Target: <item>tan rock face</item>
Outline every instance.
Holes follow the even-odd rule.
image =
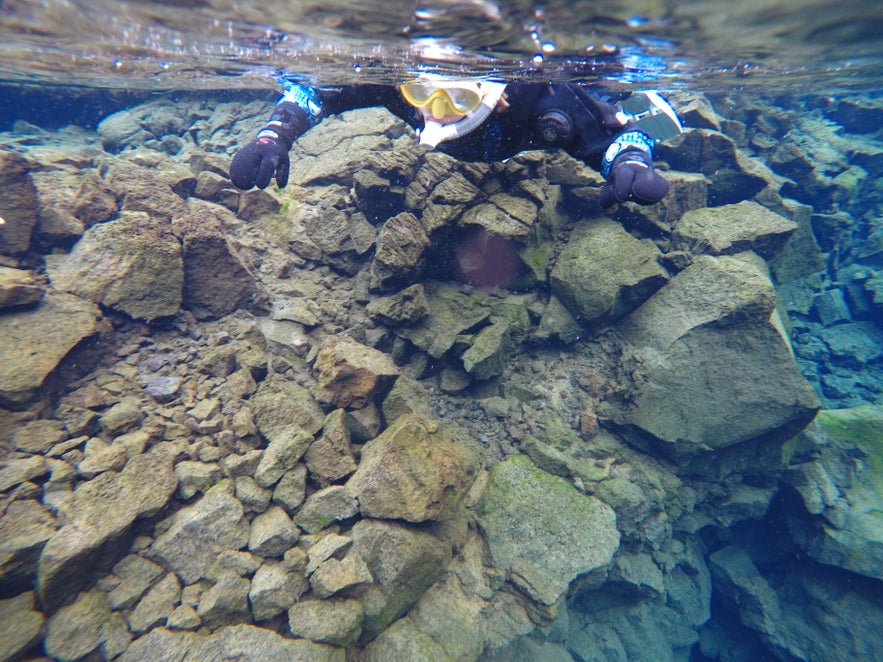
[[[369,517],[407,520],[413,522],[432,520],[443,520],[451,517],[473,481],[477,467],[476,459],[468,449],[455,443],[448,434],[436,424],[416,416],[401,417],[378,437],[364,446],[360,466],[345,486],[358,500],[362,514]]]
[[[181,303],[183,279],[183,266],[180,241],[172,234],[170,224],[161,218],[150,217],[143,213],[128,213],[116,220],[94,226],[85,233],[71,252],[50,269],[50,278],[54,288],[72,293],[100,304],[123,312],[137,319],[153,320],[177,313]]]
[[[32,396],[67,353],[84,338],[96,333],[99,327],[99,309],[93,304],[68,294],[50,294],[35,308],[4,317],[0,321],[0,332],[5,340],[0,347],[0,401],[10,404],[26,402]],[[40,329],[41,333],[34,333],[34,329]]]
[[[37,195],[35,187],[28,173],[30,167],[27,161],[17,153],[6,150],[0,150],[0,205],[0,248],[0,254],[9,255],[20,255],[26,252],[30,245],[32,231],[37,222]]]
[[[330,336],[324,341],[316,359],[315,367],[318,372],[319,398],[326,402],[330,402],[340,407],[361,408],[374,401],[385,396],[400,373],[392,359],[386,354],[357,342],[345,335]]]

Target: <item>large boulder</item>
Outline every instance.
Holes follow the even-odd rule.
[[[362,638],[366,641],[372,639],[408,610],[444,571],[451,556],[450,543],[427,532],[396,523],[369,519],[364,519],[356,523],[352,529],[353,549],[365,562],[375,582],[360,589],[359,597],[364,609]]]
[[[715,255],[730,254],[751,250],[768,259],[779,252],[787,240],[798,228],[796,223],[752,201],[745,200],[736,204],[687,211],[676,224],[673,236],[675,243],[695,253],[707,252]]]
[[[233,496],[232,481],[225,480],[212,487],[193,505],[180,510],[173,515],[169,528],[158,536],[148,551],[148,555],[176,572],[186,584],[190,584],[205,576],[215,562],[219,553],[229,549],[238,550],[246,546],[249,540],[250,526],[244,515],[243,505]]]
[[[883,406],[868,405],[847,409],[821,411],[807,432],[815,439],[815,448],[808,461],[792,465],[786,475],[787,482],[800,494],[807,512],[815,517],[803,517],[791,527],[797,542],[810,557],[822,563],[835,566],[879,580],[883,578],[883,527],[881,523],[883,502]],[[859,464],[855,460],[856,455],[864,459]]]
[[[192,212],[180,223],[183,233],[183,264],[184,276],[182,296],[182,305],[193,312],[197,319],[214,319],[234,311],[259,292],[260,288],[251,272],[243,265],[235,250],[225,235],[224,228],[211,206],[194,204]]]
[[[818,398],[801,374],[780,330],[774,324],[775,294],[762,260],[752,253],[736,256],[700,257],[618,326],[643,368],[631,398],[614,417],[616,422],[641,432],[628,437],[648,450],[676,456],[727,447],[750,439],[771,436],[785,438],[798,432],[810,421],[820,406]]]
[[[180,308],[184,273],[180,242],[174,235],[167,220],[142,213],[122,213],[119,219],[93,226],[87,230],[68,255],[47,265],[52,283],[56,289],[73,293],[107,307],[123,312],[136,319],[152,320],[175,315]]]
[[[5,340],[0,345],[0,405],[9,406],[28,401],[68,352],[82,340],[96,333],[99,329],[100,311],[95,305],[78,297],[62,293],[48,293],[38,306],[0,317],[0,334]]]
[[[332,403],[340,407],[361,408],[385,396],[400,373],[392,359],[386,354],[356,341],[346,335],[334,335],[327,337],[320,347],[315,363],[321,400]]]
[[[29,173],[31,166],[26,159],[17,153],[5,149],[0,151],[0,206],[0,254],[14,256],[26,253],[30,246],[32,233],[38,219],[38,203],[37,192]]]
[[[587,573],[605,568],[611,561],[619,546],[620,537],[613,510],[597,498],[581,494],[565,479],[549,474],[538,467],[525,455],[519,454],[494,466],[479,508],[478,521],[485,533],[489,550],[495,565],[506,571],[509,580],[534,600],[544,605],[554,605],[574,579]]]
[[[470,450],[454,442],[450,435],[435,422],[413,416],[399,418],[379,436],[363,447],[359,466],[346,485],[349,492],[355,495],[363,516],[419,522],[450,519],[472,482],[477,469],[477,462]]]
[[[656,260],[662,254],[651,241],[637,239],[623,229],[621,225],[609,219],[593,219],[579,225],[562,251],[552,271],[550,279],[552,292],[583,325],[592,328],[611,322],[631,312],[666,283],[668,275]]]

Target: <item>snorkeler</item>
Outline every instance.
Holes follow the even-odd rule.
[[[668,193],[669,183],[653,169],[652,156],[653,144],[682,132],[682,125],[671,105],[656,92],[627,93],[614,100],[604,88],[574,83],[555,84],[458,81],[436,78],[421,78],[400,86],[370,85],[318,88],[288,83],[267,124],[250,143],[236,153],[230,167],[231,180],[239,189],[266,188],[274,176],[279,187],[287,185],[290,167],[289,150],[296,139],[327,116],[358,108],[383,106],[417,131],[421,143],[461,160],[486,162],[507,159],[524,150],[559,148],[598,171],[606,178],[600,201],[605,208],[617,202],[633,201],[653,205]]]

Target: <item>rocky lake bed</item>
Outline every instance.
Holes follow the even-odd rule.
[[[682,94],[673,96],[689,130],[656,153],[672,191],[660,205],[599,208],[600,176],[564,154],[529,152],[500,164],[461,163],[418,146],[407,126],[380,108],[355,111],[324,121],[295,144],[288,188],[238,192],[227,178],[230,155],[261,127],[273,101],[166,94],[105,115],[96,126],[38,126],[20,120],[3,133],[0,157],[0,579],[0,660],[33,659],[533,660],[818,660],[883,658],[877,625],[883,618],[883,193],[880,100]]]

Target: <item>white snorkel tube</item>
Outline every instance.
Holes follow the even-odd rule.
[[[433,148],[443,142],[465,136],[480,126],[494,110],[502,97],[506,87],[506,83],[488,82],[481,82],[482,91],[487,86],[487,92],[483,94],[482,100],[478,107],[466,114],[461,120],[448,124],[442,124],[431,119],[426,119],[424,128],[418,131],[420,144]]]

